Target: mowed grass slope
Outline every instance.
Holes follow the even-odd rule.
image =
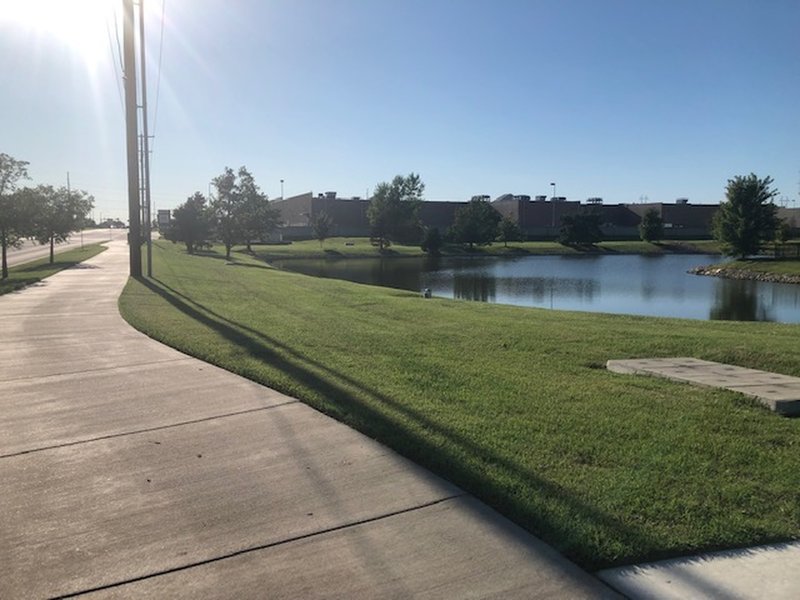
[[[605,254],[623,253],[640,254],[659,254],[675,252],[718,253],[720,248],[717,242],[711,240],[689,241],[666,241],[658,244],[634,240],[628,241],[608,241],[584,248],[577,248],[565,246],[555,241],[541,241],[509,242],[507,246],[500,242],[496,242],[491,245],[475,247],[471,250],[465,245],[447,244],[442,247],[441,254],[445,256],[555,255],[596,253]],[[369,238],[357,237],[349,238],[336,237],[327,239],[322,244],[317,240],[296,241],[288,244],[274,244],[254,245],[253,249],[258,256],[266,260],[290,258],[322,258],[326,257],[347,258],[356,258],[390,256],[401,257],[426,255],[419,246],[393,244],[381,253],[377,246],[371,244]]]
[[[742,260],[732,261],[720,266],[724,269],[735,270],[744,270],[759,273],[764,273],[782,275],[800,276],[800,260],[780,259],[782,260],[768,260],[760,259],[758,260]]]
[[[95,244],[62,252],[55,255],[53,264],[49,264],[49,256],[9,268],[9,278],[0,281],[0,295],[20,289],[38,282],[64,269],[69,268],[90,258],[105,250],[105,246]]]
[[[602,367],[608,358],[693,356],[800,376],[798,326],[761,323],[706,322],[551,311],[437,299],[421,299],[416,294],[279,271],[237,252],[232,266],[219,255],[188,256],[177,245],[155,243],[154,280],[130,280],[119,303],[124,317],[142,331],[186,352],[294,396],[369,435],[468,490],[588,569],[726,547],[736,547],[800,537],[800,421],[779,417],[738,394],[642,377],[611,374]]]

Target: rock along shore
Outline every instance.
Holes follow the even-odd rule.
[[[796,275],[780,274],[739,269],[728,268],[717,266],[699,266],[691,269],[688,272],[693,274],[726,278],[731,279],[760,281],[765,282],[779,283],[800,284],[800,275]]]

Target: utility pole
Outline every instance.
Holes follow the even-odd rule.
[[[134,30],[134,13],[133,0],[123,0],[123,52],[126,128],[126,143],[128,186],[129,220],[129,274],[133,277],[141,277],[141,238],[139,208],[139,181],[137,163],[137,111]]]
[[[147,111],[146,68],[144,17],[144,0],[139,0],[140,49],[140,71],[141,83],[143,142],[143,161],[144,195],[143,202],[145,211],[144,233],[147,249],[147,276],[152,278],[152,242],[151,238],[152,216],[150,208],[151,203],[150,186],[149,151],[149,140]]]

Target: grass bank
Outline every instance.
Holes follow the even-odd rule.
[[[724,263],[698,267],[691,271],[699,274],[734,279],[753,280],[795,284],[800,284],[800,260],[794,259],[778,259],[760,258],[756,260],[737,260]]]
[[[611,358],[692,356],[800,376],[800,356],[796,353],[799,326],[764,323],[708,322],[552,311],[421,297],[413,293],[306,276],[278,270],[237,252],[231,265],[218,253],[193,257],[167,242],[154,243],[154,279],[130,280],[119,302],[123,316],[138,329],[183,351],[290,394],[378,440],[463,487],[589,569],[708,550],[800,538],[800,421],[779,417],[740,395],[643,377],[611,374],[602,367]]]
[[[760,259],[758,260],[737,260],[720,266],[724,269],[730,269],[772,274],[800,276],[800,260],[777,259],[779,260]]]
[[[92,257],[105,250],[105,246],[95,244],[55,254],[55,260],[53,264],[49,264],[49,256],[9,268],[9,278],[0,281],[0,295],[8,293],[38,282],[64,269],[71,267]]]
[[[512,242],[506,247],[501,243],[495,243],[489,246],[477,247],[471,250],[461,245],[447,245],[442,248],[441,255],[448,256],[556,255],[590,253],[612,254],[617,253],[640,254],[655,254],[680,252],[719,253],[719,245],[715,242],[708,239],[698,241],[670,241],[657,244],[639,241],[613,241],[600,243],[595,246],[580,249],[568,247],[553,241]],[[378,248],[370,244],[369,238],[330,238],[321,243],[317,240],[308,240],[293,242],[289,244],[261,245],[253,246],[254,251],[261,259],[270,260],[293,258],[371,258],[383,256],[405,257],[410,256],[422,256],[426,254],[417,246],[394,244],[381,254]]]

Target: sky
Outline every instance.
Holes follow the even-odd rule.
[[[800,205],[800,2],[794,0],[145,0],[148,118],[152,136],[151,188],[153,208],[174,208],[196,191],[207,193],[210,181],[227,167],[246,166],[269,198],[287,197],[310,191],[362,197],[397,174],[420,173],[429,200],[465,200],[476,194],[553,194],[577,200],[601,196],[605,202],[671,202],[682,196],[697,204],[723,201],[727,179],[741,174],[770,175],[786,206]],[[86,190],[95,197],[95,217],[127,218],[127,183],[120,57],[122,0],[0,0],[0,151],[29,163],[30,184],[65,185],[68,171],[72,187]]]

